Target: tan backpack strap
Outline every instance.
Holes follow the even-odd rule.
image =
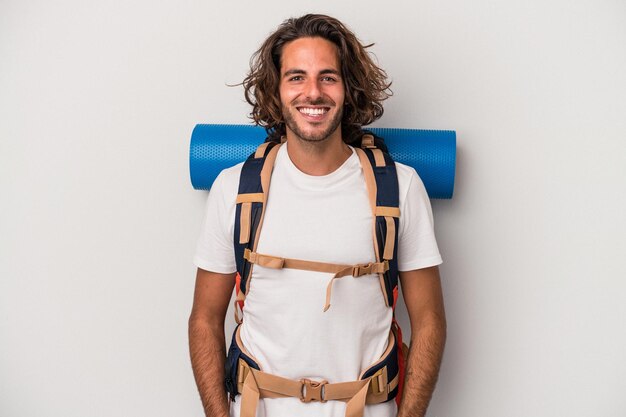
[[[375,210],[375,216],[383,216],[385,219],[387,227],[386,234],[385,245],[383,253],[383,259],[387,260],[391,260],[393,257],[395,241],[395,235],[396,231],[395,222],[393,218],[400,218],[400,209],[395,207],[390,207],[378,206]]]
[[[244,244],[249,242],[250,237],[251,217],[251,211],[252,203],[263,203],[261,218],[259,225],[255,234],[256,238],[253,246],[255,249],[258,242],[258,237],[265,211],[265,206],[267,199],[267,193],[269,189],[269,185],[272,171],[278,149],[281,145],[277,145],[271,149],[266,159],[261,172],[261,181],[263,193],[254,193],[238,194],[236,200],[237,204],[242,203],[240,222],[240,243]],[[259,145],[255,154],[255,158],[263,157],[265,150],[268,146],[268,142]]]
[[[356,278],[364,275],[373,274],[383,274],[389,269],[389,265],[387,261],[379,263],[371,263],[363,265],[357,265],[349,267],[335,274],[331,279],[327,286],[325,303],[323,311],[326,312],[330,307],[332,287],[335,280],[350,275]]]
[[[361,148],[375,148],[374,136],[370,134],[364,134],[361,139]]]
[[[366,384],[347,402],[345,416],[348,417],[362,417],[364,413],[364,410],[371,379],[368,379]]]
[[[329,273],[333,273],[338,278],[349,276],[358,277],[373,273],[384,272],[385,268],[385,263],[377,263],[359,264],[351,265],[328,263],[280,257],[258,253],[247,250],[244,253],[244,258],[253,264],[257,264],[264,267],[275,269],[293,269]]]
[[[376,167],[382,167],[386,166],[386,165],[383,153],[381,150],[376,148],[371,150],[374,156]]]
[[[258,404],[260,398],[284,398],[289,397],[298,398],[304,403],[313,402],[342,401],[347,403],[345,417],[363,417],[365,404],[377,404],[387,400],[387,394],[397,388],[398,378],[387,381],[387,373],[384,368],[370,377],[354,381],[335,383],[329,383],[325,381],[313,381],[309,379],[294,380],[271,374],[252,368],[240,358],[239,363],[239,374],[238,389],[242,395],[240,417],[255,417]]]
[[[256,250],[258,243],[266,209],[267,200],[272,172],[278,151],[281,145],[275,145],[269,152],[266,158],[260,175],[262,188],[263,192],[259,194],[252,194],[255,196],[260,196],[263,204],[261,215],[255,235],[255,239],[253,243],[253,250]],[[249,272],[249,278],[251,278],[253,268],[251,265]],[[259,148],[264,146],[267,147],[268,143],[263,143]],[[249,280],[247,285],[249,289],[250,284]]]
[[[250,193],[248,194],[239,194],[236,199],[236,203],[242,203],[240,219],[240,234],[239,241],[241,244],[245,244],[249,242],[251,229],[251,211],[252,203],[257,202],[264,202],[264,193],[256,193],[252,194]]]
[[[241,402],[240,417],[256,417],[256,411],[260,396],[260,391],[253,371],[252,373],[250,367],[246,377],[241,392],[242,397]]]
[[[265,153],[268,146],[269,146],[270,142],[265,142],[258,146],[255,152],[255,156],[254,157],[258,159],[258,158],[262,158]]]
[[[377,187],[375,177],[370,163],[364,151],[355,147],[355,150],[360,160],[360,162],[363,172],[371,210],[373,215],[376,216],[376,201]],[[376,239],[374,239],[375,244],[377,249]],[[378,253],[378,249],[374,252]]]
[[[377,168],[386,167],[385,157],[383,153],[380,149],[374,148],[367,149],[367,152],[371,152],[373,156],[372,163],[363,149],[355,149],[359,157],[364,176],[373,217],[372,231],[374,248],[376,256],[377,262],[393,260],[397,230],[395,218],[400,218],[400,209],[397,207],[377,206],[377,200],[378,192],[376,178],[372,164]],[[379,246],[376,231],[377,218],[384,218],[386,233],[385,231],[384,246],[381,254],[379,250]],[[390,294],[387,293],[387,287],[385,283],[385,275],[379,274],[382,291],[387,305],[391,307],[390,300]]]
[[[356,148],[354,149],[359,157],[364,176],[371,209],[373,215],[372,230],[372,237],[374,248],[374,250],[377,262],[381,261],[379,254],[378,242],[376,235],[376,212],[377,208],[376,204],[377,186],[373,170],[370,162],[367,156],[363,150]],[[380,284],[385,300],[389,299],[388,298],[383,274],[379,274],[379,278]]]
[[[252,264],[256,264],[267,268],[280,269],[284,268],[329,273],[334,274],[327,286],[325,305],[323,311],[329,310],[333,283],[337,279],[342,278],[350,275],[356,278],[366,275],[373,274],[383,274],[389,269],[389,265],[387,261],[373,263],[349,265],[328,263],[278,257],[274,256],[257,253],[246,249],[244,252],[244,258]]]
[[[236,199],[238,218],[235,229],[239,228],[235,240],[235,251],[238,259],[244,250],[255,249],[258,243],[264,217],[271,176],[278,151],[281,145],[268,142],[259,145],[255,152],[244,164],[241,175],[239,193]],[[241,306],[249,287],[252,274],[252,266],[238,260],[237,266],[241,282],[235,306],[235,319],[237,323],[241,323]],[[245,177],[247,181],[256,181],[256,186],[248,187],[242,187],[243,182]],[[254,192],[245,192],[253,188]],[[250,241],[254,235],[254,241]],[[253,216],[255,217],[254,222],[253,226]]]
[[[395,207],[376,206],[375,211],[375,216],[396,217],[400,217],[400,209]]]

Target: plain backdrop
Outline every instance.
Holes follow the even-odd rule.
[[[620,0],[424,1],[217,2],[194,0],[26,1],[0,0],[0,413],[2,417],[202,416],[188,357],[187,328],[195,275],[192,258],[207,193],[191,189],[188,171],[188,145],[195,123],[247,123],[248,105],[244,102],[241,87],[227,87],[245,77],[250,55],[284,18],[317,11],[339,17],[367,43],[393,81],[394,95],[376,126],[456,130],[458,137],[457,183],[453,200],[433,201],[437,237],[445,260],[441,268],[449,327],[443,367],[428,416],[455,417],[613,417],[626,415],[626,244],[626,102],[626,3]],[[399,315],[405,329],[409,324],[402,306]],[[234,326],[229,312],[228,330]]]

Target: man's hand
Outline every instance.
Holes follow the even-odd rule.
[[[438,266],[427,268],[405,272],[400,272],[400,277],[403,296],[409,315],[411,326],[411,336],[410,347],[407,362],[406,375],[401,402],[398,413],[398,417],[424,417],[436,383],[445,343],[446,333],[446,321]]]
[[[229,417],[229,407],[224,386],[224,365],[226,353],[224,327],[225,316],[235,283],[235,274],[220,274],[198,269],[197,274],[192,312],[189,319],[189,341],[191,361],[196,382],[207,417]]]

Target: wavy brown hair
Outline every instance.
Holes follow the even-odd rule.
[[[366,49],[374,44],[362,45],[356,36],[337,19],[325,15],[308,14],[298,18],[290,18],[283,22],[275,32],[271,34],[253,55],[250,61],[250,71],[242,83],[246,101],[253,107],[250,117],[256,124],[265,127],[271,140],[278,140],[286,131],[279,94],[281,56],[284,45],[291,41],[305,37],[321,37],[331,42],[337,46],[345,92],[345,103],[342,121],[342,138],[347,143],[354,143],[360,140],[362,133],[362,126],[368,125],[381,117],[384,113],[382,102],[392,95],[386,72],[376,65],[371,55]]]

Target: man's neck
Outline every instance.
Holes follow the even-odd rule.
[[[341,135],[341,129],[339,129],[325,140],[317,142],[304,141],[288,129],[287,134],[287,140],[288,144],[287,151],[292,162],[299,170],[308,175],[319,176],[330,174],[337,169],[351,156],[352,152],[348,145],[343,142]]]

